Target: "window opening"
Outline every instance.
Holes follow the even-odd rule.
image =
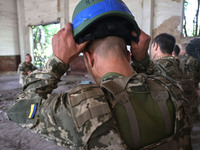
[[[191,37],[200,36],[200,16],[199,12],[200,6],[200,0],[184,0],[184,7],[183,22],[183,26],[182,33],[184,37]]]
[[[44,25],[32,26],[33,36],[33,54],[34,64],[38,69],[42,69],[44,66],[49,57],[53,54],[51,42],[53,35],[57,33],[60,29],[60,23],[51,23],[53,24]]]

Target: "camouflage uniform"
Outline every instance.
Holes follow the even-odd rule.
[[[197,59],[193,57],[188,55],[189,56],[179,56],[180,62],[180,67],[183,73],[190,77],[190,78],[194,79],[195,87],[197,87],[199,82],[200,82],[200,66]]]
[[[166,78],[171,81],[174,85],[181,88],[184,92],[184,96],[188,99],[188,103],[189,103],[191,107],[187,111],[190,115],[191,120],[196,120],[199,116],[198,105],[197,96],[194,84],[194,81],[192,77],[195,77],[197,80],[198,72],[198,62],[193,58],[188,56],[183,58],[180,63],[180,59],[176,59],[172,56],[167,56],[153,62],[152,64],[152,61],[148,67],[144,66],[143,67],[143,71],[144,71],[148,74],[151,74],[160,75]],[[182,68],[179,66],[183,65]],[[148,68],[148,70],[146,70],[144,69]]]
[[[164,57],[158,60],[154,61],[154,63],[153,74],[157,74],[158,75],[162,74],[163,76],[167,76],[177,81],[177,80],[181,78],[182,73],[180,69],[179,68],[179,62],[172,56],[167,56],[165,57]]]
[[[20,76],[20,78],[19,83],[22,84],[23,84],[25,79],[27,76],[28,75],[23,73],[26,72],[31,71],[31,72],[37,69],[32,63],[28,64],[26,61],[20,64],[19,65],[18,72]]]
[[[183,74],[181,80],[182,78],[182,85],[185,92],[185,97],[189,99],[189,102],[191,106],[191,119],[194,121],[196,121],[200,119],[199,110],[198,111],[199,99],[197,93],[198,88],[198,84],[200,81],[200,66],[197,59],[191,56],[187,55],[188,56],[179,56],[180,64],[180,69],[181,69]]]
[[[123,119],[123,117],[117,117],[117,111],[116,107],[120,107],[113,98],[113,95],[108,91],[99,87],[98,85],[80,85],[68,93],[58,94],[50,94],[57,86],[57,84],[60,80],[61,76],[67,71],[69,66],[65,64],[55,56],[52,56],[47,63],[43,71],[35,71],[31,73],[29,78],[26,78],[24,90],[19,96],[16,104],[14,104],[8,112],[9,118],[22,126],[31,129],[33,132],[41,134],[45,139],[52,140],[58,145],[64,146],[71,149],[129,149],[122,138],[127,133],[121,133],[130,129],[124,130],[123,125],[121,123],[122,130],[117,127],[118,119]],[[157,140],[147,144],[142,143],[146,137],[153,136],[152,130],[147,128],[141,139],[141,146],[144,149],[149,149],[154,148],[164,143],[173,142],[173,140],[177,141],[179,145],[176,149],[191,149],[190,136],[191,128],[184,110],[181,106],[185,102],[178,88],[174,87],[169,81],[163,79],[162,84],[171,85],[166,92],[171,96],[162,97],[161,99],[169,100],[172,99],[176,110],[176,116],[173,117],[173,110],[172,113],[171,120],[174,121],[175,126],[170,134],[174,133],[174,136],[170,136],[163,132],[163,138],[157,142]],[[128,82],[125,89],[128,93],[132,93],[131,96],[135,98],[136,106],[143,106],[141,96],[149,96],[150,94],[146,81],[146,76],[141,74],[135,74]],[[110,73],[102,78],[100,86],[106,82],[125,77],[115,73]],[[148,105],[139,109],[139,112],[155,115],[155,113]],[[162,78],[151,77],[152,79],[160,82]],[[173,91],[169,89],[174,89],[178,96],[175,95]],[[157,108],[155,100],[153,107]],[[143,118],[139,118],[142,119],[139,123],[144,122]],[[159,96],[155,95],[155,96],[159,99]],[[156,126],[158,122],[154,122]],[[155,91],[161,89],[154,89]],[[150,143],[155,142],[154,145]]]
[[[149,60],[149,56],[147,55],[145,59],[140,62],[136,61],[132,56],[132,59],[133,63],[131,64],[134,69],[135,70],[139,73],[145,72],[147,74],[161,75],[165,77],[169,77],[175,80],[179,79],[181,77],[182,73],[180,69],[179,68],[179,61],[172,56],[170,56],[164,57],[160,59],[153,62]]]

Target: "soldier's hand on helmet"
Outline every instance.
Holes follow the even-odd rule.
[[[69,23],[65,25],[65,28],[61,29],[58,33],[53,36],[52,41],[52,46],[54,55],[63,61],[64,63],[69,64],[73,59],[77,57],[84,48],[88,42],[85,42],[79,45],[76,43],[73,37],[72,29],[72,25]]]
[[[136,59],[134,60],[140,61],[144,59],[147,53],[149,46],[149,42],[150,44],[151,37],[143,31],[142,30],[140,31],[139,42],[137,43],[133,41],[131,41],[131,52],[133,56]],[[137,36],[137,35],[133,30],[132,34],[133,36]]]

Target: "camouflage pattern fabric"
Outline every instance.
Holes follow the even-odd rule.
[[[170,149],[169,147],[174,150],[174,149],[183,150],[181,149],[186,149],[190,150],[192,149],[191,144],[190,134],[191,132],[191,128],[188,111],[189,106],[187,100],[183,95],[183,93],[180,88],[173,85],[170,80],[166,79],[161,76],[154,75],[148,76],[144,74],[137,74],[129,81],[126,88],[129,93],[135,91],[139,92],[144,92],[148,89],[147,88],[146,78],[152,79],[154,81],[160,84],[165,86],[169,93],[172,101],[173,101],[176,111],[175,122],[174,131],[174,135],[172,135],[167,138],[160,140],[159,141],[143,147],[139,149],[144,150],[154,149],[157,150]],[[111,74],[107,74],[105,78],[103,78],[101,82],[103,83],[103,82],[108,80],[112,80],[118,76],[118,79],[122,77],[116,74],[110,73]],[[107,96],[110,103],[111,108],[114,108],[117,104],[115,100],[110,96]],[[178,147],[173,147],[173,142],[177,142],[178,143]]]
[[[96,85],[88,86],[78,86],[69,93],[57,94],[51,94],[52,90],[56,88],[61,76],[68,70],[69,66],[65,64],[55,56],[52,56],[47,63],[43,71],[36,70],[30,74],[28,78],[26,78],[22,93],[18,97],[17,103],[12,106],[8,111],[9,118],[14,121],[17,117],[18,124],[24,127],[31,129],[33,133],[38,133],[43,137],[48,140],[54,141],[58,145],[64,146],[71,149],[128,149],[120,135],[115,120],[108,104],[106,94]],[[185,103],[184,98],[177,97],[172,90],[170,94],[176,108],[176,123],[174,131],[175,136],[167,138],[148,146],[142,149],[147,149],[154,148],[169,141],[176,140],[179,144],[179,149],[191,149],[190,136],[190,125],[182,104]],[[135,89],[138,85],[138,83],[142,84],[146,84],[144,78],[138,77],[127,85],[130,91],[132,86]],[[35,112],[30,110],[30,104],[36,104],[37,107]],[[111,80],[119,76],[115,74],[105,78],[105,80]],[[162,84],[170,85],[173,87],[167,80],[164,80]],[[80,94],[81,97],[85,96],[85,98],[78,102]],[[175,94],[179,90],[174,86]],[[94,96],[91,91],[94,91],[98,93]],[[98,108],[100,115],[95,113]],[[161,79],[153,79],[160,81]]]
[[[149,55],[147,55],[145,59],[141,61],[136,61],[132,56],[132,64],[131,64],[134,70],[138,73],[143,73],[151,75],[151,74],[158,75],[167,76],[173,79],[179,79],[181,77],[182,73],[180,69],[179,68],[179,61],[173,57],[171,56],[164,57],[158,60],[154,61],[154,62],[150,60]]]
[[[197,93],[198,85],[200,81],[200,66],[197,59],[192,57],[193,56],[179,56],[180,63],[180,67],[183,73],[181,78],[182,80],[182,86],[185,92],[186,99],[187,97],[191,106],[191,111],[190,109],[191,115],[192,122],[200,119],[199,110],[198,111],[199,99]]]
[[[162,74],[163,76],[167,76],[177,81],[178,80],[181,78],[182,73],[179,67],[179,62],[172,56],[167,56],[165,57],[164,57],[155,61],[154,62],[153,70],[153,74],[158,75]]]
[[[31,71],[31,72],[37,69],[32,63],[28,64],[26,61],[24,62],[20,64],[19,63],[18,72],[20,76],[20,79],[19,83],[22,84],[23,84],[24,81],[27,76],[28,75],[23,73],[26,72]]]
[[[193,57],[188,55],[189,56],[179,56],[180,63],[180,67],[183,73],[190,77],[190,78],[194,79],[195,85],[195,87],[197,87],[199,82],[200,82],[200,66],[197,59]]]
[[[139,61],[135,60],[135,59],[132,55],[131,57],[131,61],[132,61],[131,65],[135,72],[136,71],[137,73],[141,73],[152,74],[153,68],[153,63],[150,59],[149,55],[146,55],[145,59],[144,57],[144,60]]]
[[[82,93],[88,90],[87,88],[81,88],[78,90],[74,89],[71,93],[55,94],[50,94],[57,86],[57,84],[60,80],[61,76],[68,70],[69,66],[60,61],[56,56],[52,56],[47,63],[43,71],[36,70],[30,74],[28,78],[26,78],[24,87],[23,88],[23,92],[18,95],[17,103],[12,106],[10,110],[8,110],[8,115],[11,120],[15,121],[17,120],[20,126],[28,128],[34,133],[38,133],[44,138],[48,140],[54,141],[57,145],[64,146],[71,149],[99,149],[99,147],[103,148],[105,147],[109,149],[124,149],[125,145],[120,137],[117,129],[109,109],[107,109],[107,112],[102,114],[101,116],[97,116],[88,120],[83,127],[77,127],[77,125],[74,121],[72,117],[74,110],[79,110],[79,107],[84,109],[90,106],[90,102],[91,104],[91,110],[95,110],[92,106],[101,105],[105,107],[107,104],[105,97],[103,93],[96,97],[82,102],[80,106],[74,106],[73,110],[72,109],[72,104],[68,102],[68,96],[72,97],[76,96],[78,92]],[[37,112],[35,113],[33,118],[29,118],[30,108],[31,107],[27,105],[33,104],[37,104]],[[31,101],[31,103],[20,103],[20,101]],[[96,104],[92,103],[93,100]],[[89,88],[90,91],[93,88]],[[25,109],[27,106],[29,109]]]

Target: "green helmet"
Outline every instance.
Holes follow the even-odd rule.
[[[72,19],[73,31],[74,37],[77,43],[81,43],[85,41],[92,40],[110,35],[123,37],[127,42],[129,45],[131,40],[133,40],[137,42],[139,38],[140,30],[132,14],[123,1],[119,0],[81,0],[74,10]],[[134,30],[137,34],[137,37],[133,37],[130,33]]]

